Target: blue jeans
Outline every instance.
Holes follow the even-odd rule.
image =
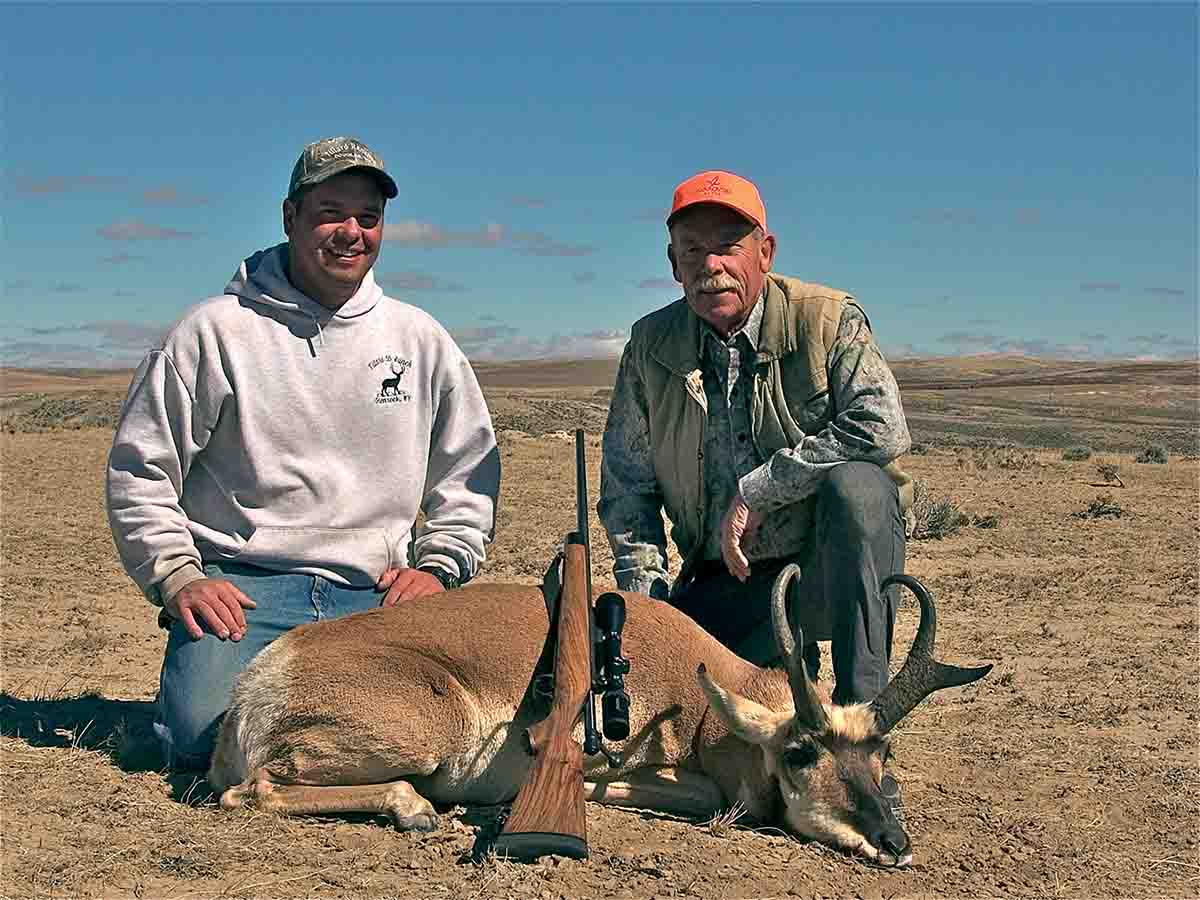
[[[312,575],[283,574],[247,565],[222,562],[204,565],[205,576],[228,580],[258,604],[256,608],[244,610],[247,626],[242,641],[219,640],[200,622],[205,634],[198,641],[190,638],[182,623],[172,619],[161,672],[155,728],[169,766],[184,769],[206,769],[223,715],[229,705],[235,681],[257,653],[285,632],[303,623],[335,618],[377,607],[384,596],[372,588],[349,588]]]
[[[835,684],[832,699],[837,705],[870,701],[887,685],[894,624],[898,603],[898,587],[879,592],[881,580],[905,569],[906,537],[896,486],[880,467],[866,462],[849,462],[830,469],[816,495],[815,531],[807,547],[795,557],[752,562],[750,578],[743,584],[730,574],[721,560],[701,564],[694,579],[670,600],[733,651],[760,665],[779,665],[770,614],[770,594],[777,574],[790,562],[801,566],[802,580],[789,596],[789,619],[805,631],[805,661],[813,678],[821,665],[816,640],[830,638]]]

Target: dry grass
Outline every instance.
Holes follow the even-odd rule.
[[[700,826],[708,829],[708,833],[716,837],[725,837],[731,834],[735,825],[747,815],[747,810],[743,803],[739,800],[732,806],[720,812]]]
[[[1061,460],[1063,447],[1085,443],[1115,465],[1152,441],[1179,453],[1195,445],[1195,396],[1149,380],[1106,388],[1123,394],[1059,396],[1054,404],[1084,417],[1065,431],[1061,414],[1041,410],[1048,389],[906,390],[916,437],[932,450],[905,460],[905,469],[977,526],[909,544],[907,569],[928,584],[939,604],[938,657],[955,664],[995,663],[993,675],[972,686],[933,695],[898,728],[896,767],[917,864],[903,872],[879,872],[847,856],[764,829],[682,821],[646,812],[588,806],[589,860],[521,865],[472,857],[478,834],[495,820],[495,808],[441,809],[441,830],[427,835],[400,834],[376,817],[285,819],[252,810],[222,811],[200,778],[163,771],[149,726],[163,640],[152,613],[121,572],[104,519],[101,474],[111,430],[2,434],[4,530],[0,694],[0,778],[4,802],[0,897],[284,898],[684,897],[871,896],[938,897],[1194,897],[1200,793],[1196,772],[1198,609],[1196,460],[1144,466],[1119,495],[1124,515],[1082,523],[1071,515],[1097,498],[1076,464]],[[512,432],[502,447],[506,485],[487,578],[534,583],[572,522],[570,444]],[[559,414],[548,391],[512,392],[509,422],[545,435],[567,429],[571,417],[588,423],[592,494],[598,484],[599,386],[565,390]],[[981,470],[967,441],[1040,434],[1032,465],[1003,468],[992,447]],[[594,580],[607,585],[612,558],[598,523],[593,522]],[[916,625],[910,602],[897,619],[895,668]],[[1003,527],[981,527],[999,511]]]

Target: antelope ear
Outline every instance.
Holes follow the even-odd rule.
[[[782,731],[788,727],[792,718],[791,714],[777,712],[758,703],[723,689],[707,674],[705,665],[701,664],[697,671],[698,680],[711,706],[723,723],[738,737],[753,745],[765,745],[777,739]]]

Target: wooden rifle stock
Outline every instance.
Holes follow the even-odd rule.
[[[511,812],[493,847],[498,855],[519,861],[530,861],[549,853],[583,860],[588,855],[582,766],[583,750],[572,736],[592,689],[590,598],[588,594],[587,550],[583,541],[575,531],[567,538],[561,596],[558,604],[553,699],[548,716],[528,729],[525,736],[534,759],[530,774],[512,804]]]

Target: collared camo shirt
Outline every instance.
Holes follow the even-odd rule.
[[[830,424],[797,445],[762,459],[751,436],[751,385],[764,305],[761,298],[740,330],[725,340],[706,328],[700,362],[708,408],[704,453],[706,506],[704,558],[720,560],[720,523],[738,489],[751,509],[766,514],[799,501],[816,492],[826,471],[843,462],[859,460],[884,465],[906,452],[911,442],[895,378],[876,344],[861,309],[846,304],[829,358],[829,391],[835,414]],[[666,598],[668,591],[666,535],[662,519],[662,500],[653,466],[645,404],[627,352],[622,358],[612,396],[605,438],[605,475],[598,513],[609,534],[614,556],[614,572],[619,588]],[[801,552],[804,538],[787,530],[785,516],[780,527],[762,529],[745,549],[750,560],[776,558]]]

